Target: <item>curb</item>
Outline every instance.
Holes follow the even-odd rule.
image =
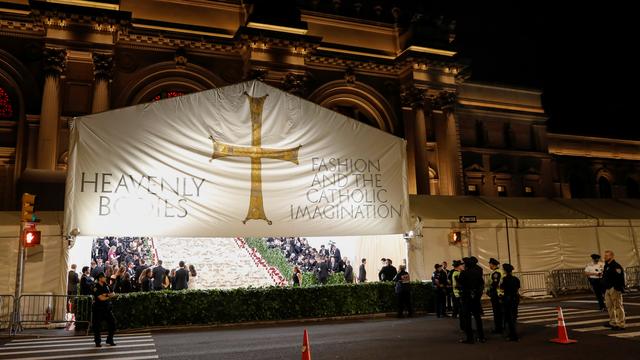
[[[387,313],[380,313],[357,315],[340,316],[323,318],[308,318],[281,320],[263,321],[255,321],[235,323],[181,325],[169,326],[154,326],[142,328],[130,329],[125,329],[117,331],[115,335],[119,334],[123,335],[150,332],[167,332],[220,329],[241,328],[269,327],[279,325],[311,324],[360,320],[370,320],[390,318],[396,318],[396,312],[391,312]],[[24,339],[37,338],[60,337],[59,334],[26,334],[14,336],[16,338]],[[420,317],[425,316],[429,313],[422,311],[416,311],[414,317]],[[0,335],[0,339],[4,340],[13,338],[5,335]],[[68,337],[83,336],[85,334],[69,334]]]

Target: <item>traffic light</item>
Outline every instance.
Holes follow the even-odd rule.
[[[449,235],[449,242],[452,244],[457,244],[461,243],[462,239],[462,235],[461,231],[452,230]]]
[[[35,195],[30,194],[25,192],[22,196],[22,201],[21,222],[32,222],[36,220],[34,212]]]
[[[22,242],[23,240],[23,246],[26,248],[33,247],[39,245],[40,245],[41,237],[41,232],[37,230],[28,229],[23,232]]]

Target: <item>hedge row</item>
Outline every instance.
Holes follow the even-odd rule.
[[[286,258],[280,249],[274,248],[269,248],[265,240],[258,238],[251,237],[244,239],[250,248],[256,248],[265,261],[271,266],[277,268],[280,273],[290,282],[293,274],[293,266]],[[302,286],[316,285],[318,282],[313,272],[302,271],[303,277]],[[328,284],[342,284],[346,283],[343,273],[337,273],[335,274],[331,274],[328,279]]]
[[[396,311],[396,299],[393,283],[369,283],[357,285],[346,284],[340,285],[314,286],[294,288],[290,287],[247,288],[230,290],[195,290],[150,292],[123,294],[113,300],[113,310],[120,329],[156,326],[236,323],[254,321],[264,321],[309,318],[320,318]],[[412,283],[412,302],[415,310],[431,310],[433,305],[433,294],[431,284]]]

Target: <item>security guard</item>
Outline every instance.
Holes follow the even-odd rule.
[[[106,277],[104,273],[99,273],[93,292],[94,299],[93,310],[93,320],[94,340],[97,347],[101,347],[101,325],[102,321],[106,321],[108,326],[108,335],[106,341],[106,343],[112,346],[116,345],[114,341],[114,336],[116,325],[111,306],[111,298],[116,296],[110,289],[106,282]]]
[[[613,251],[607,250],[604,255],[605,264],[603,274],[603,285],[605,289],[605,301],[609,316],[609,322],[606,326],[610,327],[614,330],[623,330],[625,327],[625,316],[622,297],[625,287],[624,270],[620,264],[615,261]]]
[[[460,343],[474,344],[471,316],[475,319],[478,337],[478,341],[482,343],[487,342],[484,334],[481,313],[482,309],[481,298],[484,287],[483,271],[481,267],[477,265],[478,261],[474,256],[465,259],[464,265],[464,269],[457,278],[458,286],[460,290],[461,300],[461,314],[460,314],[463,331],[467,337],[459,340]]]
[[[519,298],[520,280],[512,274],[514,267],[510,264],[506,263],[502,265],[505,274],[500,284],[500,288],[503,292],[502,301],[505,321],[508,331],[507,340],[512,341],[518,341],[518,338],[516,330],[516,325],[520,296]]]
[[[504,323],[501,302],[501,298],[503,295],[503,291],[500,287],[500,283],[504,275],[504,271],[499,266],[500,262],[494,258],[490,258],[489,262],[489,266],[491,270],[490,277],[490,285],[486,294],[490,297],[492,306],[494,325],[493,333],[502,335]]]
[[[452,313],[453,318],[457,318],[460,313],[460,289],[458,285],[458,278],[460,274],[464,267],[461,261],[455,259],[452,264],[454,269],[451,273],[451,283],[453,296],[452,300],[453,304],[453,315]]]

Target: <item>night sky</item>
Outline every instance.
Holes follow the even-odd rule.
[[[557,7],[541,7],[539,2],[508,2],[499,1],[459,7],[458,15],[457,40],[461,55],[472,60],[472,80],[504,84],[527,88],[543,89],[543,104],[549,117],[548,130],[553,132],[640,140],[640,117],[634,109],[640,100],[638,96],[637,71],[640,58],[637,34],[640,21],[635,11],[614,6],[612,2],[603,2],[591,8],[562,9],[563,4],[557,1]],[[593,6],[586,2],[574,3],[580,6]]]

